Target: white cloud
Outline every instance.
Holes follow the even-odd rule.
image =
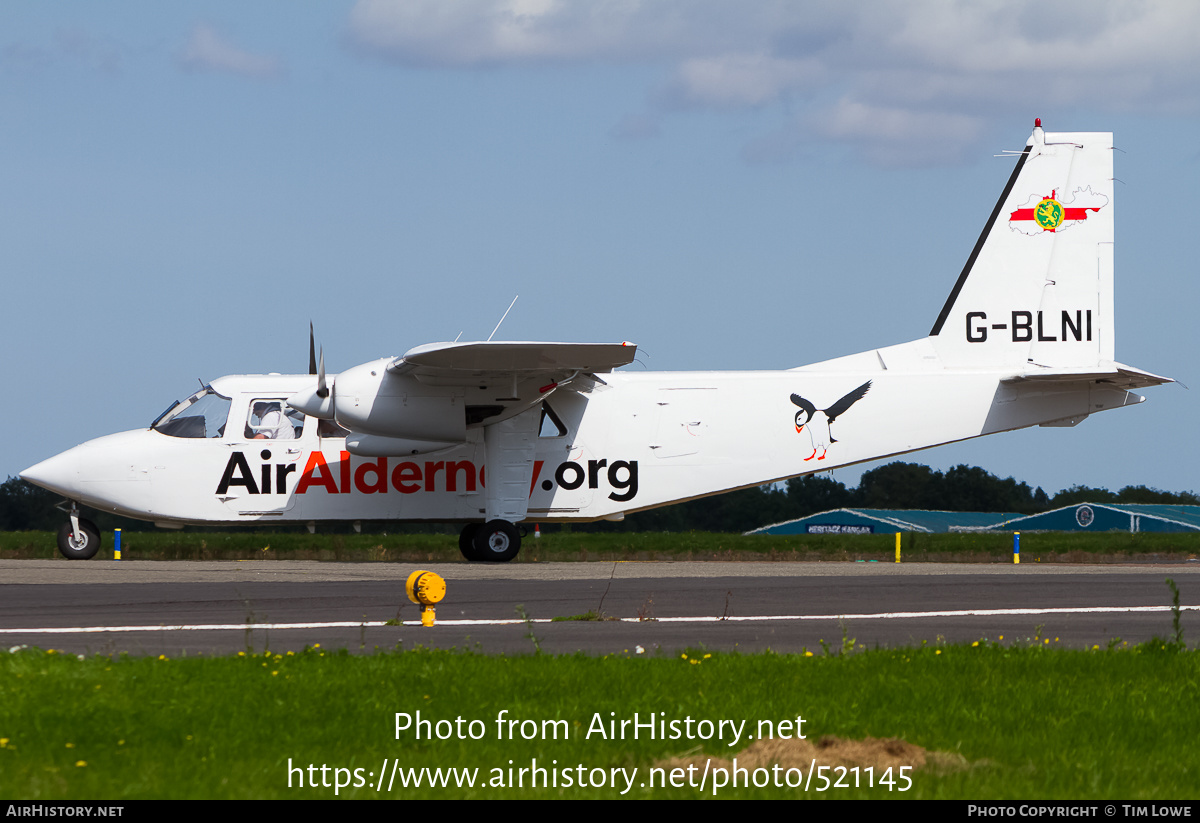
[[[591,3],[578,0],[359,0],[350,13],[350,33],[352,42],[387,59],[406,65],[457,67],[505,64],[607,60],[627,62],[672,60],[727,51],[754,50],[761,39],[760,20],[725,0],[600,0]]]
[[[788,92],[816,88],[825,73],[819,61],[810,58],[794,59],[779,58],[764,54],[727,54],[714,57],[693,58],[681,61],[676,70],[669,92],[687,104],[716,107],[730,107],[761,106],[775,101]]]
[[[466,0],[448,3],[437,0],[417,0],[401,3],[367,0],[353,7],[350,24],[353,37],[364,46],[400,63],[420,65],[464,66],[576,57],[596,50],[602,32],[583,29],[565,31],[571,25],[569,10],[552,0]]]
[[[194,28],[187,44],[180,55],[180,65],[189,70],[222,72],[251,77],[268,77],[279,73],[282,67],[277,59],[258,55],[242,50],[235,46],[213,27],[206,24],[198,24]]]
[[[810,126],[814,133],[842,142],[854,144],[870,159],[882,165],[922,165],[957,160],[962,147],[972,143],[981,136],[983,125],[982,117],[941,112],[926,112],[903,108],[874,106],[843,99],[824,112]]]
[[[924,124],[935,118],[952,154],[980,136],[990,121],[1032,116],[1055,106],[1087,106],[1103,111],[1200,113],[1200,3],[1112,0],[861,0],[850,4],[792,0],[592,0],[359,0],[350,16],[350,40],[364,50],[405,66],[464,67],[601,62],[661,65],[664,91],[654,98],[661,114],[678,107],[789,107],[803,99],[806,112],[784,117],[801,138],[853,143],[875,159],[902,157],[929,133]]]

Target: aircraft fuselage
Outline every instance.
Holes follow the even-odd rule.
[[[544,427],[535,444],[527,517],[545,522],[617,518],[630,512],[996,432],[1058,421],[1077,421],[1092,412],[1142,400],[1122,390],[1066,385],[1051,391],[1029,391],[1000,385],[1005,373],[940,370],[926,373],[883,369],[844,372],[808,371],[618,373],[606,376],[607,387],[589,392],[550,393],[545,401],[566,430]],[[25,471],[25,477],[91,507],[165,525],[342,520],[477,520],[483,516],[487,469],[482,427],[468,428],[466,443],[428,453],[361,457],[347,452],[344,436],[322,436],[318,420],[305,418],[296,439],[253,439],[242,425],[255,401],[283,398],[313,382],[310,375],[224,377],[212,385],[230,399],[224,430],[218,437],[175,437],[153,428],[115,434],[85,443]],[[815,444],[810,425],[797,430],[792,393],[825,407],[866,381],[870,390],[826,427],[829,443]]]

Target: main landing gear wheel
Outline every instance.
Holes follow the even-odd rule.
[[[495,562],[506,562],[516,557],[520,549],[521,537],[517,527],[508,521],[495,519],[477,528],[473,537],[474,559]]]
[[[76,539],[70,522],[65,523],[59,530],[57,534],[57,544],[61,554],[68,559],[88,560],[95,556],[99,550],[101,541],[99,531],[92,521],[79,518],[80,539]]]
[[[482,526],[482,524],[476,523],[468,523],[463,527],[459,537],[459,546],[461,554],[466,560],[471,561],[479,559],[476,555],[474,544],[475,536]]]

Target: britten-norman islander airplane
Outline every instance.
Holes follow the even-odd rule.
[[[234,375],[214,381],[162,414],[149,428],[94,439],[21,472],[22,478],[67,497],[70,519],[59,532],[59,548],[69,558],[91,558],[100,546],[97,528],[79,515],[81,504],[175,529],[186,524],[316,522],[327,520],[465,521],[459,545],[467,560],[508,561],[519,553],[522,520],[552,522],[620,520],[628,513],[984,435],[1033,426],[1074,426],[1090,414],[1142,402],[1131,390],[1172,381],[1114,362],[1112,134],[1106,133],[1044,133],[1039,121],[928,337],[786,371],[633,373],[614,371],[634,360],[635,345],[520,342],[432,343],[327,377],[310,349],[310,375]]]

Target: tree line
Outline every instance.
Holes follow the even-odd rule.
[[[1116,492],[1077,484],[1052,496],[1010,477],[1001,479],[979,467],[960,465],[943,472],[924,465],[898,461],[864,472],[857,487],[849,488],[831,477],[819,474],[790,479],[782,487],[774,485],[750,488],[629,515],[623,521],[571,525],[572,529],[588,531],[690,531],[741,532],[838,508],[911,509],[1032,514],[1079,503],[1146,503],[1200,505],[1200,496],[1192,492],[1168,492],[1144,486],[1127,486]],[[61,497],[12,476],[0,486],[0,531],[55,530],[65,521],[65,514],[57,508]],[[154,528],[149,524],[105,513],[86,512],[103,531],[119,528],[133,531]],[[383,528],[392,533],[404,531],[454,531],[434,524],[413,524],[403,527],[391,522]],[[322,524],[322,531],[349,529],[349,523],[334,527]]]
[[[944,472],[923,465],[896,461],[863,473],[857,486],[852,488],[826,475],[816,474],[790,479],[783,485],[752,488],[629,515],[624,522],[601,526],[633,531],[700,531],[741,532],[838,508],[962,511],[1034,514],[1082,502],[1103,503],[1155,503],[1200,506],[1200,496],[1192,492],[1169,492],[1143,486],[1126,486],[1117,492],[1077,484],[1052,496],[1013,478],[1000,478],[976,466],[958,465]],[[587,525],[572,528],[587,529]]]

